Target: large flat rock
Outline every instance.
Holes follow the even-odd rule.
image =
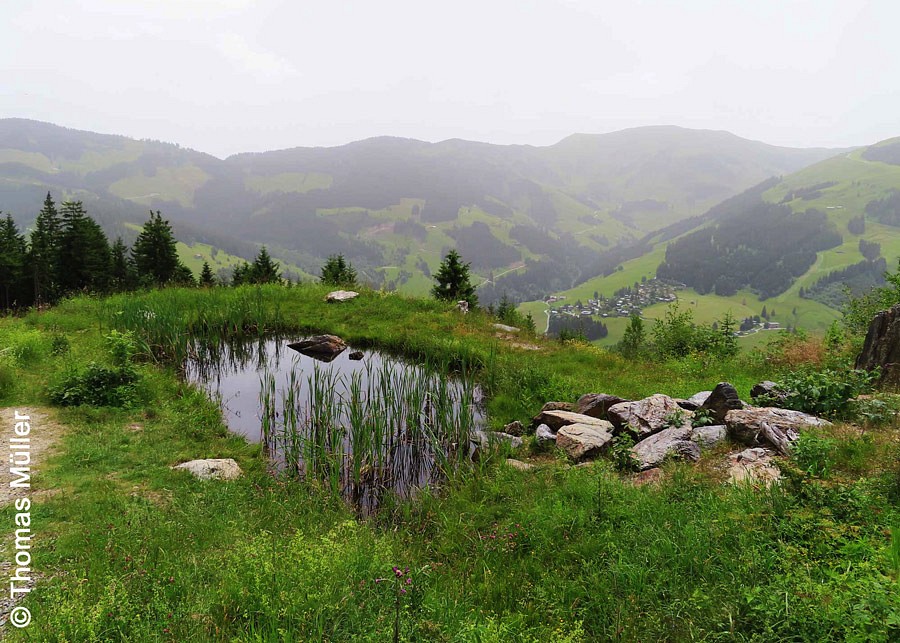
[[[640,464],[640,469],[644,470],[659,467],[667,458],[684,459],[696,462],[700,457],[700,447],[691,440],[692,429],[688,426],[665,429],[641,441],[632,448],[632,455]]]
[[[608,421],[577,413],[571,411],[559,410],[542,410],[533,420],[533,425],[536,426],[543,424],[547,425],[552,432],[557,432],[564,426],[575,424],[582,424],[591,426],[595,426],[603,430],[611,430],[612,426]]]
[[[561,428],[556,435],[556,443],[572,460],[577,461],[594,458],[604,452],[613,438],[611,430],[607,430],[595,424],[571,424]]]
[[[831,426],[829,421],[799,411],[770,407],[750,407],[745,409],[728,411],[724,419],[731,439],[748,446],[771,446],[778,452],[785,455],[790,453],[791,446],[798,438],[803,429]]]
[[[660,394],[656,394],[641,400],[616,404],[610,407],[607,411],[608,418],[617,429],[627,431],[635,435],[638,441],[642,440],[667,428],[670,420],[674,413],[679,412],[686,418],[690,417],[691,413],[682,409],[673,398]]]

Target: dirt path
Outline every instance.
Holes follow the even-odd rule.
[[[20,498],[27,498],[33,503],[52,492],[46,486],[42,475],[64,432],[64,427],[56,421],[51,411],[41,407],[0,407],[0,443],[8,454],[16,454],[17,458],[21,458],[26,449],[9,440],[17,437],[16,424],[24,421],[22,416],[27,416],[30,429],[27,436],[31,462],[18,459],[16,466],[28,466],[28,486],[12,487],[12,481],[23,478],[10,472],[10,455],[2,460],[2,482],[0,486],[0,508],[5,507]],[[0,578],[8,579],[15,574],[13,539],[17,525],[11,519],[8,525],[0,525]],[[21,592],[13,599],[8,590],[0,591],[0,639],[4,638],[4,633],[11,610],[25,594]],[[40,577],[40,561],[32,562],[31,582],[20,586],[33,586],[35,578]],[[30,526],[39,528],[39,519]],[[35,529],[34,537],[39,538],[39,530]]]

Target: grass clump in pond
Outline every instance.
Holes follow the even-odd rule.
[[[393,490],[401,495],[453,473],[470,455],[470,433],[476,428],[474,379],[470,371],[454,377],[446,369],[384,361],[379,368],[367,363],[365,370],[345,374],[317,364],[305,380],[292,368],[286,388],[276,392],[276,377],[266,371],[261,381],[262,434],[267,450],[283,460],[286,471],[293,476],[322,482],[334,493],[351,498],[356,505],[371,508],[385,490]]]

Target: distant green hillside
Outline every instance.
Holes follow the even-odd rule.
[[[665,127],[640,128],[602,135],[577,134],[549,147],[503,146],[457,140],[434,143],[386,137],[365,140],[334,148],[298,148],[255,154],[241,154],[223,160],[175,145],[71,130],[33,121],[0,119],[0,207],[27,224],[48,188],[61,198],[83,198],[91,211],[101,210],[116,222],[140,220],[148,208],[159,209],[180,228],[190,227],[194,239],[245,257],[258,244],[266,244],[284,259],[313,274],[329,254],[344,253],[369,282],[423,295],[431,285],[430,275],[448,248],[458,248],[484,286],[478,291],[485,302],[501,296],[497,276],[507,276],[502,288],[519,299],[537,289],[567,288],[583,278],[600,254],[658,228],[702,213],[714,204],[770,176],[792,172],[837,152],[823,149],[803,150],[775,147],[722,132]]]
[[[894,270],[900,257],[900,139],[891,139],[870,147],[838,155],[787,176],[754,192],[721,204],[696,221],[696,226],[672,239],[648,243],[639,257],[622,262],[615,272],[588,279],[576,287],[547,295],[564,295],[567,301],[590,299],[595,292],[608,297],[621,288],[661,274],[695,286],[678,293],[682,306],[694,310],[698,321],[711,322],[729,311],[738,318],[760,314],[763,306],[777,311],[771,321],[821,331],[838,317],[843,288],[867,287],[877,280],[885,267]],[[729,270],[741,265],[751,266],[759,257],[765,257],[757,281],[749,272],[742,276],[759,288],[725,280]],[[604,343],[618,342],[625,325],[616,320],[609,324],[610,332]],[[520,307],[540,319],[547,305],[533,301]],[[666,307],[659,304],[643,310],[647,319],[657,318]],[[785,247],[781,254],[776,251],[780,243]]]

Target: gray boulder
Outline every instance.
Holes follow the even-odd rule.
[[[198,478],[202,480],[233,480],[242,476],[242,471],[235,460],[229,458],[227,459],[200,459],[190,461],[174,466],[173,469],[186,471]]]
[[[750,394],[751,400],[755,401],[759,398],[764,397],[768,400],[775,403],[783,401],[783,394],[778,390],[778,386],[775,382],[769,381],[763,381],[754,385],[751,389]]]
[[[769,407],[751,407],[746,409],[729,411],[726,415],[725,422],[730,437],[739,443],[751,446],[770,446],[780,453],[786,455],[790,453],[791,446],[798,438],[803,429],[831,426],[831,423],[823,419],[798,411]]]
[[[668,427],[671,416],[677,411],[683,414],[687,419],[691,412],[682,410],[673,398],[660,394],[656,394],[641,400],[616,404],[610,407],[607,412],[608,418],[618,430],[627,431],[635,435],[638,442]]]
[[[580,396],[572,411],[600,419],[607,419],[607,411],[613,405],[630,401],[620,397],[603,393],[590,393]]]
[[[559,410],[541,411],[533,420],[533,425],[536,426],[543,424],[547,425],[551,431],[557,432],[563,427],[567,425],[576,424],[595,425],[604,430],[611,430],[612,426],[609,422],[589,416],[568,411]]]
[[[556,442],[557,438],[556,434],[554,434],[546,424],[540,424],[537,428],[535,434],[536,442],[540,445],[552,442]]]
[[[492,327],[497,330],[502,332],[513,333],[517,333],[521,329],[514,327],[498,323],[494,323],[496,324],[492,324]]]
[[[535,468],[533,464],[527,463],[516,459],[508,458],[506,461],[507,465],[515,469],[522,471],[526,471],[531,470]]]
[[[607,447],[614,437],[611,432],[597,425],[571,424],[561,428],[556,435],[557,446],[563,450],[569,458],[577,462],[582,460],[599,456]]]
[[[351,291],[339,290],[328,293],[325,300],[330,303],[338,303],[351,300],[359,296],[359,292]]]
[[[347,345],[341,338],[334,335],[325,334],[311,337],[302,341],[288,344],[288,347],[310,357],[325,362],[331,362],[342,352],[347,349]]]
[[[695,411],[703,405],[711,393],[711,391],[704,391],[699,392],[687,399],[676,399],[676,402],[685,410]]]
[[[710,448],[727,440],[727,427],[723,425],[708,426],[696,427],[692,429],[690,439],[698,444],[703,448]]]
[[[569,411],[573,411],[573,404],[566,402],[555,401],[545,402],[541,409],[541,412],[548,411],[554,411],[558,410]]]
[[[665,429],[646,438],[634,446],[631,451],[635,459],[639,462],[641,470],[651,469],[663,463],[666,458],[672,458],[696,461],[700,459],[700,448],[695,442],[691,441],[691,427],[678,427]]]
[[[714,419],[721,424],[724,421],[726,413],[732,410],[741,409],[744,405],[739,396],[735,388],[729,382],[720,382],[713,390],[699,409],[703,410],[710,411]]]

